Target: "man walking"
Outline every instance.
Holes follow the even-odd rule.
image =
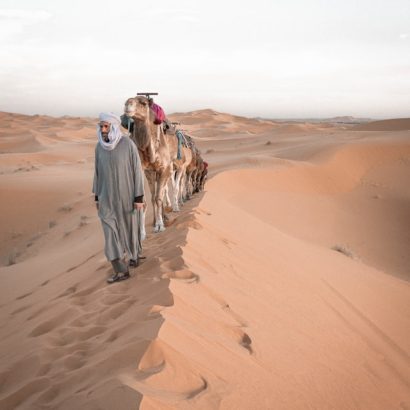
[[[143,199],[144,191],[143,174],[138,151],[134,143],[127,137],[122,134],[120,126],[121,122],[119,117],[112,113],[101,113],[99,117],[100,122],[97,126],[98,142],[95,151],[95,170],[93,188],[98,212],[103,228],[105,240],[105,255],[112,265],[115,273],[106,281],[112,283],[129,278],[129,266],[136,266],[138,262],[138,255],[141,248],[141,242],[138,216],[143,208]]]

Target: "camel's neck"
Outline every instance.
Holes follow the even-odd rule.
[[[166,143],[165,138],[162,128],[162,125],[160,125],[154,124],[155,116],[154,112],[150,109],[148,107],[148,112],[145,121],[145,125],[148,131],[152,146],[155,152],[156,151],[160,148],[158,147],[161,146],[167,145],[167,141]]]
[[[132,138],[140,150],[145,150],[149,145],[152,138],[152,132],[153,132],[151,124],[150,110],[147,106],[147,112],[143,119],[137,118],[134,117],[134,125],[133,129]]]
[[[147,107],[148,112],[144,120],[140,120],[134,119],[134,128],[132,138],[136,144],[144,160],[143,162],[146,162],[145,167],[156,162],[157,158],[157,153],[160,142],[159,137],[160,139],[159,127],[153,123],[154,119],[150,109]]]

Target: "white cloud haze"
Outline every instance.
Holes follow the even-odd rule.
[[[406,0],[383,1],[257,0],[252,2],[234,1],[172,1],[158,0],[154,3],[123,0],[112,3],[102,1],[0,0],[0,110],[28,113],[44,113],[54,115],[95,115],[102,110],[121,111],[124,100],[138,91],[158,91],[158,101],[168,113],[209,107],[219,110],[245,115],[278,118],[352,115],[379,118],[410,116],[410,43],[407,35],[410,19],[410,2]]]

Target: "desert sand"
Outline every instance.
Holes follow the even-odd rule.
[[[168,229],[160,234],[151,233],[152,212],[148,210],[144,263],[132,271],[132,279],[111,286],[104,282],[112,270],[103,253],[103,235],[91,192],[96,138],[94,118],[53,117],[0,113],[1,264],[0,337],[0,409],[7,409],[283,409],[410,409],[410,119],[399,119],[356,125],[330,123],[288,122],[246,118],[206,110],[171,115],[194,137],[211,172],[204,191],[187,202],[180,213],[171,213]]]

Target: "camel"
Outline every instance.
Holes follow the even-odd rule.
[[[200,192],[204,190],[205,183],[207,179],[208,171],[208,163],[206,162],[201,158],[200,162],[199,163],[195,182],[194,193]]]
[[[206,165],[205,167],[205,162],[200,155],[199,155],[197,159],[197,168],[192,178],[193,178],[193,192],[196,193],[201,191],[201,181]]]
[[[172,206],[174,212],[180,211],[180,207],[183,203],[183,189],[185,182],[186,174],[186,170],[188,166],[192,160],[192,153],[191,149],[186,147],[181,144],[179,148],[180,157],[178,160],[178,139],[176,135],[175,129],[173,130],[168,130],[166,134],[166,138],[168,139],[168,143],[171,157],[173,161],[173,174],[171,178],[171,181],[173,189],[173,193],[172,197],[173,201]]]
[[[187,140],[188,146],[191,150],[192,154],[192,159],[186,169],[185,194],[185,199],[189,199],[192,197],[193,193],[197,191],[196,186],[197,188],[197,181],[199,173],[202,171],[202,165],[203,161],[201,157],[200,152],[196,147],[192,136],[185,134]]]
[[[200,172],[198,182],[198,188],[197,186],[198,192],[205,190],[204,189],[205,183],[207,179],[208,175],[208,163],[204,161],[203,162],[202,172]]]
[[[177,149],[178,141],[176,135],[178,131],[175,126],[173,128],[168,122],[166,129],[167,129],[166,134],[175,136],[176,137],[169,140],[169,144],[171,152],[171,157],[174,158],[174,172],[175,178],[171,178],[173,184],[175,199],[174,203],[177,205],[177,211],[179,210],[179,206],[182,206],[184,201],[191,198],[193,194],[204,189],[208,164],[204,162],[200,154],[200,152],[196,147],[192,136],[188,135],[184,131],[183,138],[187,146],[180,147],[181,151],[181,160],[177,161],[176,158],[175,153]],[[185,187],[185,197],[183,194]],[[168,195],[168,189],[165,194]],[[167,200],[168,204],[170,202],[168,198]],[[175,212],[175,204],[173,208]]]
[[[195,178],[197,171],[198,164],[198,160],[200,156],[199,152],[195,146],[192,146],[191,151],[192,149],[192,160],[188,166],[187,169],[186,175],[185,192],[186,190],[185,196],[187,200],[191,199],[194,190],[193,181]]]
[[[165,231],[164,218],[165,220],[164,207],[164,200],[169,205],[168,181],[171,180],[173,188],[173,193],[172,197],[173,201],[172,206],[173,211],[178,212],[181,203],[182,189],[187,166],[192,161],[192,151],[184,146],[180,146],[180,157],[178,160],[178,140],[175,134],[172,130],[165,134],[163,129],[162,124],[154,124],[155,115],[149,107],[149,99],[143,96],[126,99],[124,113],[126,117],[133,120],[133,129],[131,134],[131,138],[137,145],[140,155],[142,165],[150,187],[152,204],[154,211],[154,232]]]
[[[165,136],[162,129],[162,125],[154,124],[155,115],[149,106],[148,98],[141,96],[126,99],[124,109],[124,113],[127,118],[133,120],[133,129],[130,136],[136,145],[140,155],[142,167],[144,170],[151,192],[151,197],[154,213],[154,232],[160,232],[165,230],[164,222],[163,201],[166,186],[173,170],[173,163],[170,154],[168,140]]]

